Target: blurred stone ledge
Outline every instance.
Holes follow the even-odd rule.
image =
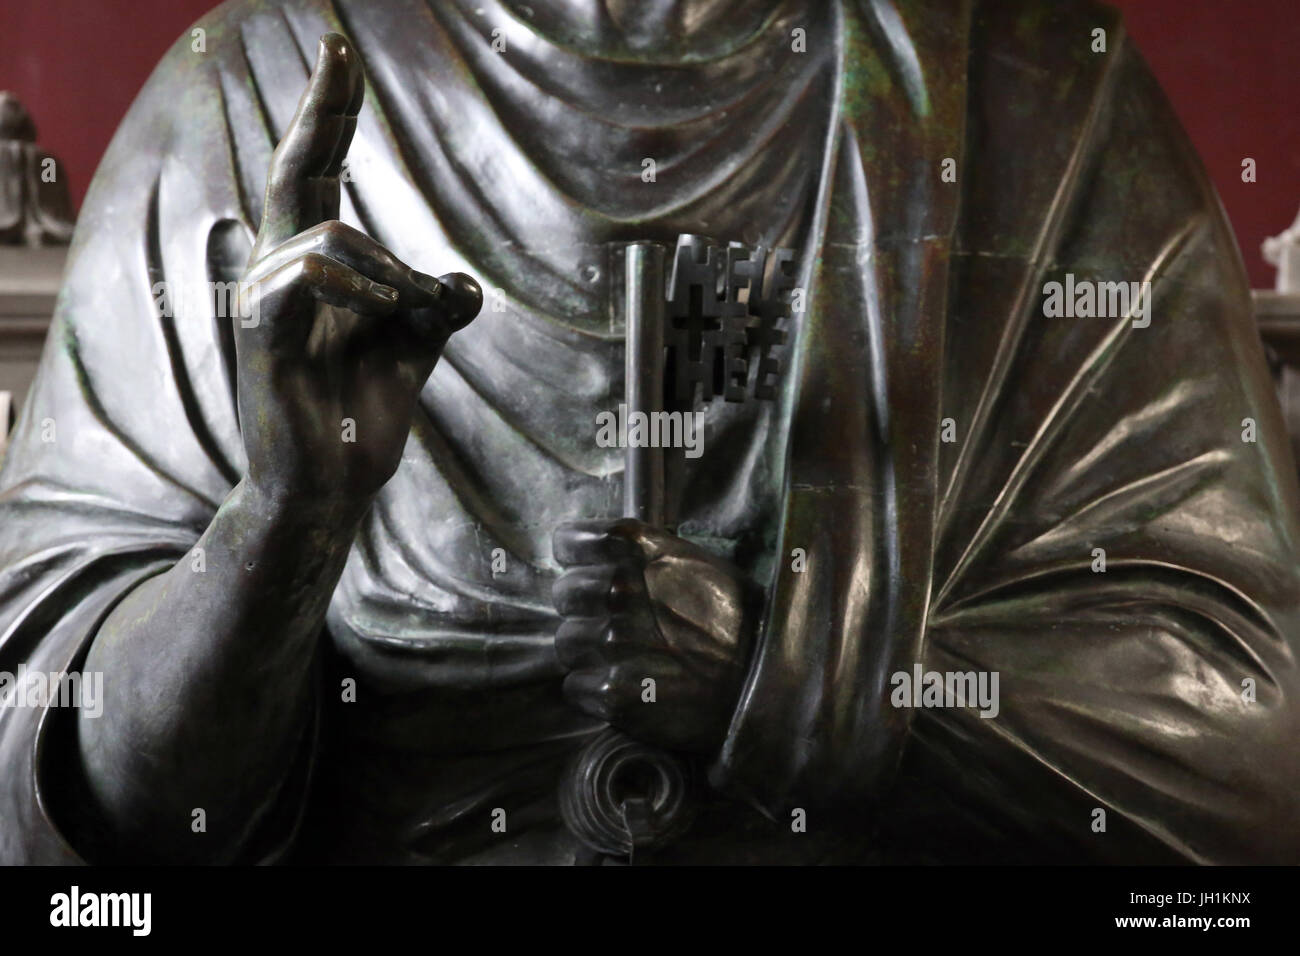
[[[33,379],[45,338],[49,328],[62,277],[67,251],[66,247],[54,246],[40,247],[0,246],[0,394],[0,453],[2,453],[11,420],[21,406]]]
[[[1300,293],[1256,289],[1253,293],[1255,313],[1260,334],[1268,352],[1274,375],[1274,380],[1296,460],[1300,464]]]
[[[1287,293],[1268,290],[1253,290],[1254,307],[1257,323],[1264,342],[1274,350],[1278,358],[1289,365],[1300,365],[1300,293]]]
[[[55,305],[68,249],[60,246],[34,247],[0,246],[0,320],[4,320],[5,329],[27,317],[42,323],[47,327]]]

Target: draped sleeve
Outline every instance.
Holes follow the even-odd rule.
[[[277,130],[287,121],[308,70],[283,18],[269,18],[270,29],[248,30],[231,4],[200,22],[207,35],[199,45],[188,31],[159,64],[116,133],[86,197],[39,370],[0,471],[0,671],[77,672],[101,622],[131,589],[186,557],[245,467],[234,402],[232,319],[218,290],[242,273],[260,212],[261,186]],[[66,708],[32,706],[0,708],[0,863],[74,862],[93,852],[68,831],[93,832],[75,764],[75,722]],[[249,65],[257,57],[286,66],[281,82],[259,86]]]
[[[1250,309],[1249,290],[1232,234],[1195,154],[1114,13],[1099,6],[990,0],[960,6],[970,33],[961,144],[890,139],[929,164],[930,198],[920,196],[904,246],[934,254],[897,252],[886,210],[900,183],[863,131],[881,120],[845,100],[823,273],[815,287],[790,453],[782,555],[755,664],[714,776],[775,814],[796,806],[850,807],[864,824],[910,833],[924,781],[946,801],[943,833],[976,833],[1056,859],[1295,863],[1299,859],[1300,581],[1295,470]],[[895,707],[888,696],[894,674],[923,671],[998,674],[1000,704],[992,717],[973,707]],[[1151,317],[1047,318],[1045,282],[1075,280],[1151,282]],[[895,37],[920,47],[915,70],[887,72],[900,103],[913,91],[941,90],[946,59],[925,3],[864,3],[861,8],[893,17]],[[949,195],[937,183],[944,156],[957,160]],[[960,201],[953,232],[934,212]],[[864,412],[873,394],[890,398],[875,418]],[[806,548],[806,570],[791,570],[791,549]],[[1106,30],[1107,53],[1092,52],[1093,29]]]

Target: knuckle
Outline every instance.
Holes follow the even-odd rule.
[[[617,611],[627,609],[635,604],[641,592],[638,579],[639,573],[625,566],[618,566],[608,574],[606,589],[606,601],[611,609]]]
[[[553,583],[551,589],[551,594],[552,604],[556,611],[562,616],[567,616],[568,612],[567,610],[566,573],[559,576]]]
[[[610,524],[606,533],[612,538],[622,542],[628,553],[643,560],[654,552],[655,536],[656,532],[648,525],[638,520],[630,518],[621,518]]]
[[[625,645],[626,639],[622,625],[617,621],[612,621],[606,625],[601,634],[600,643],[601,649],[607,653],[616,652]]]
[[[638,687],[639,683],[626,667],[615,667],[609,672],[602,685],[609,720],[618,720],[628,716],[634,702],[639,699]]]
[[[599,716],[610,722],[620,719],[625,710],[612,681],[607,678],[601,681],[597,687],[594,697],[594,703]]]
[[[577,637],[575,630],[575,625],[573,621],[565,620],[557,628],[555,634],[555,644],[557,653],[562,656],[572,656],[576,649]]]
[[[620,518],[611,522],[607,529],[607,533],[612,536],[635,542],[641,539],[643,527],[642,523],[632,518]]]
[[[557,628],[555,634],[555,647],[557,656],[565,666],[572,668],[577,667],[588,654],[590,649],[598,643],[596,639],[599,633],[599,626],[588,619],[573,618],[563,621]]]
[[[297,258],[291,263],[290,272],[294,279],[310,283],[323,281],[328,275],[327,259],[321,254],[313,251],[305,253]]]
[[[583,696],[581,692],[581,685],[578,672],[572,670],[564,679],[562,685],[562,690],[564,698],[571,704],[581,707],[583,704]]]
[[[587,713],[607,721],[611,718],[610,701],[607,693],[608,683],[590,672],[576,671],[567,676],[563,685],[563,693],[570,703]]]
[[[341,257],[372,254],[379,247],[370,237],[337,219],[330,219],[319,226],[322,249],[331,255]]]
[[[582,589],[581,571],[573,570],[565,573],[557,579],[552,588],[552,598],[557,612],[564,616],[572,615],[575,611],[580,600]]]

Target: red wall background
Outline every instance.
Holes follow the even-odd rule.
[[[1295,0],[1111,0],[1125,12],[1130,32],[1164,87],[1209,169],[1232,219],[1255,286],[1272,287],[1274,275],[1258,253],[1263,239],[1288,227],[1300,206],[1300,4]],[[210,0],[0,0],[0,88],[16,92],[35,118],[43,146],[58,157],[68,176],[74,201],[79,203],[106,145],[129,104],[164,50],[214,3]],[[1241,162],[1246,156],[1257,160],[1258,182],[1249,185],[1241,181]]]

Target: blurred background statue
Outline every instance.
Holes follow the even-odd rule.
[[[0,90],[0,243],[36,246],[68,243],[73,233],[73,217],[65,179],[60,176],[57,161],[37,146],[35,124],[15,95]]]

